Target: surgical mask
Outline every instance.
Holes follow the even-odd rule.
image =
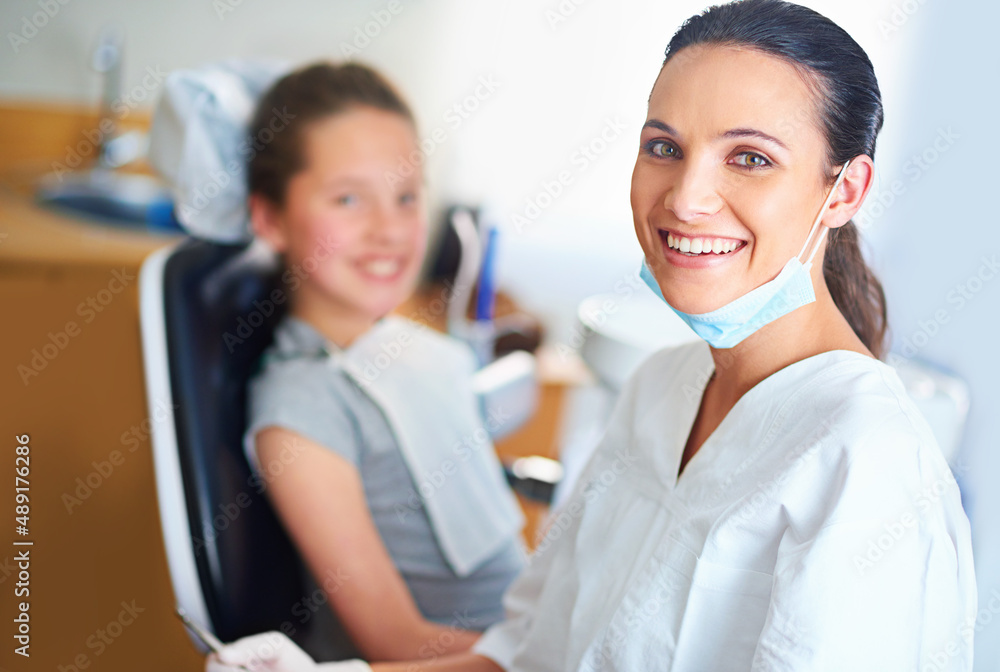
[[[690,314],[677,310],[666,301],[647,263],[643,261],[640,277],[695,333],[713,347],[719,349],[732,348],[762,327],[800,307],[816,301],[809,269],[827,230],[819,224],[846,172],[850,160],[843,167],[816,218],[798,255],[790,259],[775,278],[716,310],[700,314]],[[815,234],[815,243],[804,263],[800,259],[808,247]]]

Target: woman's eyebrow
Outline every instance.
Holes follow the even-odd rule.
[[[656,119],[649,119],[644,123],[643,128],[654,128],[675,136],[679,138],[680,134],[671,126]]]
[[[721,138],[736,138],[753,137],[773,143],[788,151],[787,145],[777,138],[758,130],[750,128],[734,128],[726,131],[718,136]]]
[[[777,138],[757,129],[747,128],[733,128],[722,133],[717,137],[722,138],[738,138],[753,137],[773,143],[782,148],[788,150],[787,145]],[[654,128],[679,138],[681,137],[677,130],[668,124],[656,119],[648,119],[643,126],[643,129],[648,128]]]

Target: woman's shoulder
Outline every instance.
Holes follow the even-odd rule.
[[[794,460],[787,465],[799,477],[788,480],[789,484],[812,482],[809,492],[800,493],[809,510],[822,501],[823,511],[814,510],[816,522],[825,526],[869,520],[894,520],[911,514],[927,530],[947,531],[952,536],[968,526],[957,481],[930,428],[892,367],[875,359],[855,353],[834,353],[814,377],[792,396],[784,413],[783,430],[808,448],[802,451],[801,463]]]
[[[664,392],[679,385],[684,389],[691,391],[702,388],[714,371],[714,364],[709,347],[705,342],[699,339],[687,343],[666,347],[654,352],[642,361],[626,382],[622,392],[653,400],[659,398]]]
[[[601,441],[595,449],[591,463],[593,469],[603,459],[626,459],[630,464],[633,457],[659,461],[669,450],[669,434],[678,415],[696,408],[705,384],[712,372],[712,357],[707,345],[701,340],[663,349],[655,352],[642,361],[629,377],[616,397]]]
[[[840,437],[839,443],[845,449],[865,449],[866,453],[897,450],[902,446],[931,450],[941,455],[932,430],[907,391],[902,381],[892,367],[872,357],[849,351],[834,351],[823,355],[813,375],[809,377],[790,399],[791,414],[820,420],[832,435]]]

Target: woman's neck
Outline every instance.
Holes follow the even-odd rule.
[[[711,348],[716,370],[713,385],[717,393],[726,398],[724,404],[730,407],[749,390],[774,373],[798,361],[832,350],[847,350],[873,356],[856,334],[835,304],[821,275],[814,279],[816,300],[764,326],[733,348],[723,350]]]

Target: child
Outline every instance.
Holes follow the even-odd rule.
[[[266,478],[268,496],[354,647],[342,653],[372,660],[418,659],[469,649],[482,629],[502,618],[501,595],[524,563],[519,533],[523,520],[488,439],[470,448],[469,436],[483,437],[470,377],[476,366],[470,349],[458,341],[399,317],[385,317],[413,291],[425,252],[427,227],[419,150],[413,115],[395,91],[377,72],[358,64],[318,64],[292,72],[276,82],[259,103],[249,133],[263,139],[249,163],[249,207],[253,232],[276,250],[301,281],[290,295],[289,313],[279,325],[260,372],[251,382],[245,447],[252,464]],[[399,171],[402,159],[413,170]]]

